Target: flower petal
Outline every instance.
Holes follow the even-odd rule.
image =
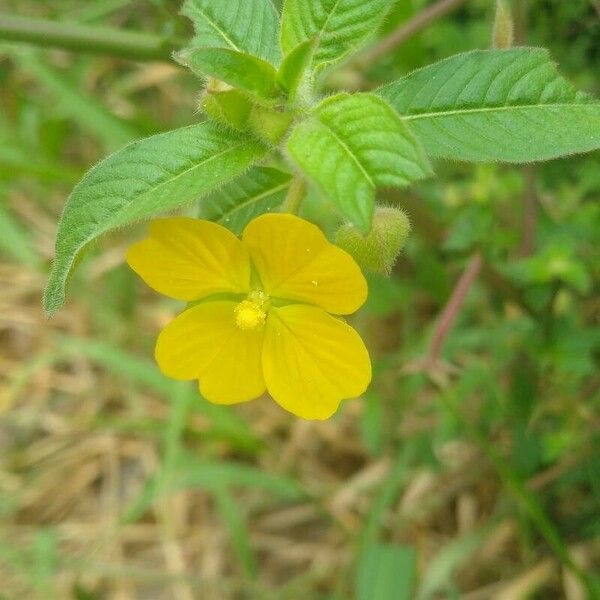
[[[315,307],[299,305],[291,305],[271,310],[268,316],[263,351],[263,369],[268,391],[277,403],[290,412],[305,419],[326,419],[336,411],[341,400],[358,396],[366,390],[371,378],[371,366],[368,353],[358,333],[344,322]]]
[[[260,276],[266,293],[270,296],[314,304],[334,314],[349,314],[356,311],[365,301],[367,296],[367,284],[358,266],[349,254],[330,243],[317,226],[290,214],[267,214],[253,220],[246,228],[242,238],[249,251],[254,264]]]
[[[175,379],[187,380],[199,378],[200,382],[200,391],[207,400],[221,404],[230,404],[247,401],[258,397],[264,393],[265,387],[261,363],[261,353],[263,342],[263,330],[244,331],[235,325],[234,312],[237,302],[218,301],[202,303],[187,310],[172,321],[161,333],[156,344],[155,357],[164,374]]]
[[[132,245],[127,254],[127,261],[131,267],[150,287],[167,296],[186,301],[196,300],[213,294],[225,292],[248,293],[250,285],[250,264],[247,250],[236,236],[220,225],[208,221],[178,217],[151,221],[149,237]]]

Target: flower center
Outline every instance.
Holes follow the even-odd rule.
[[[238,304],[234,310],[236,324],[241,330],[248,331],[256,330],[264,326],[266,319],[269,301],[268,296],[260,291],[255,291],[250,293],[247,299]]]

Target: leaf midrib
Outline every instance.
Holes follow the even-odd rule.
[[[242,203],[234,206],[233,208],[229,210],[224,212],[219,218],[220,221],[240,211],[248,206],[265,198],[271,195],[273,195],[288,188],[291,180],[283,184],[281,184],[276,187],[270,189],[250,198]]]
[[[171,184],[180,178],[201,167],[205,166],[212,161],[217,159],[242,147],[248,145],[251,140],[246,140],[230,146],[218,153],[212,155],[200,162],[196,162],[190,167],[173,177],[165,179],[139,196],[136,196],[136,201],[153,194],[163,186]],[[111,220],[111,224],[118,224],[118,218],[131,204],[129,201],[127,204],[117,210],[115,214],[115,220]]]
[[[372,178],[366,170],[361,163],[359,159],[350,147],[338,135],[330,125],[317,116],[317,122],[319,123],[327,129],[338,143],[348,155],[356,165],[372,187],[373,188],[377,187]]]
[[[206,12],[203,8],[197,7],[198,12],[205,18],[209,25],[213,27],[218,34],[234,49],[238,51],[242,51],[233,41]]]
[[[561,103],[559,104],[514,105],[512,106],[490,107],[471,109],[459,109],[434,112],[421,113],[412,115],[400,115],[401,119],[405,121],[413,121],[421,119],[440,117],[467,115],[495,112],[505,112],[536,109],[537,110],[547,108],[595,108],[600,109],[600,104],[588,103]]]

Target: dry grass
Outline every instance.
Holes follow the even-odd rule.
[[[550,409],[558,413],[573,407],[573,429],[582,432],[580,440],[514,492],[490,457],[490,446],[503,458],[511,452],[512,430],[500,420],[475,436],[461,426],[483,414],[487,397],[478,389],[460,398],[460,421],[443,404],[472,359],[487,367],[488,356],[461,355],[437,385],[407,368],[416,355],[399,353],[408,316],[395,309],[387,317],[363,316],[359,325],[366,335],[380,370],[373,399],[348,402],[336,420],[312,424],[294,419],[266,399],[235,408],[212,407],[197,397],[192,387],[175,385],[162,378],[151,361],[153,338],[177,308],[142,290],[122,266],[124,235],[103,242],[88,259],[75,279],[70,304],[51,321],[43,317],[40,301],[57,221],[65,195],[78,173],[108,149],[79,113],[57,115],[35,73],[12,55],[0,65],[6,68],[1,104],[7,116],[6,130],[16,138],[28,130],[27,115],[38,123],[38,130],[61,130],[56,162],[65,172],[58,178],[2,167],[2,202],[21,233],[22,246],[0,249],[0,600],[247,600],[337,600],[355,598],[355,579],[370,548],[381,542],[411,547],[416,551],[419,585],[411,597],[426,600],[462,598],[466,600],[589,600],[582,582],[544,540],[535,517],[549,510],[556,529],[589,503],[590,491],[561,479],[595,452],[590,441],[598,418],[586,404],[598,383],[580,398],[548,397]],[[42,59],[65,75],[77,68],[84,74],[76,83],[113,115],[162,128],[193,119],[195,101],[190,80],[166,65],[129,65],[106,59],[77,59],[52,52]],[[583,571],[591,572],[600,562],[600,545],[592,538],[573,537],[557,543]],[[440,310],[429,299],[415,292],[415,328],[421,336]],[[529,488],[541,502],[527,509],[518,493]],[[116,26],[130,19],[133,3],[116,19]],[[490,310],[479,305],[474,309],[483,324]],[[416,279],[408,258],[399,268]],[[508,321],[517,309],[511,304],[504,309]]]

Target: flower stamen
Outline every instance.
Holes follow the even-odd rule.
[[[268,299],[267,295],[260,291],[254,291],[249,295],[247,300],[242,301],[234,310],[236,325],[241,329],[245,331],[251,331],[256,330],[264,326],[266,319],[268,304]]]

